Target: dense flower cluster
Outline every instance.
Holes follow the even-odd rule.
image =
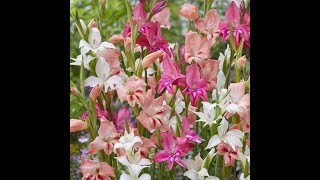
[[[238,179],[250,179],[250,76],[247,69],[249,56],[244,55],[243,49],[250,49],[250,14],[249,5],[241,0],[239,8],[233,0],[226,12],[224,22],[220,17],[216,9],[211,9],[212,0],[205,0],[206,4],[204,14],[199,14],[198,6],[190,4],[184,4],[178,12],[190,22],[194,22],[194,29],[189,29],[185,37],[185,42],[176,42],[173,47],[161,33],[162,28],[170,29],[170,12],[166,0],[159,1],[141,0],[132,8],[129,2],[125,1],[129,17],[122,34],[115,34],[107,40],[103,40],[97,21],[93,20],[87,25],[79,17],[74,16],[77,28],[82,38],[79,44],[80,55],[73,59],[72,65],[80,66],[80,83],[79,88],[71,81],[71,91],[79,100],[86,109],[81,117],[70,119],[70,132],[85,131],[89,133],[87,153],[81,156],[81,165],[80,169],[85,180],[104,180],[108,179],[133,180],[150,180],[151,177],[162,180],[166,177],[170,179],[181,176],[185,176],[193,180],[207,180],[230,179],[234,176]],[[219,37],[224,42],[230,42],[225,51],[216,59],[211,56],[211,49]],[[85,85],[91,88],[90,96],[86,98],[84,90]],[[84,78],[85,70],[90,72],[90,77]]]

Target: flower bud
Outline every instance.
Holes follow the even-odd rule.
[[[153,16],[158,13],[162,11],[163,9],[167,7],[166,0],[163,0],[163,1],[156,3],[151,11],[151,16]]]
[[[162,50],[159,50],[150,54],[143,58],[145,59],[142,60],[142,64],[143,68],[145,68],[149,67],[151,63],[155,61],[157,59],[161,57],[163,57],[167,54]]]
[[[192,4],[185,3],[179,11],[180,14],[184,17],[188,19],[197,19],[199,18],[198,13],[198,7],[196,6],[190,5]]]
[[[84,121],[76,119],[70,119],[70,132],[75,132],[86,129],[87,127],[87,125]]]
[[[108,40],[110,43],[115,44],[119,42],[123,42],[124,40],[124,38],[122,34],[117,34],[115,35],[114,35],[110,38]]]
[[[102,89],[102,86],[99,84],[98,84],[91,90],[90,94],[90,98],[94,101],[95,101],[97,97],[100,93]]]
[[[71,92],[76,96],[80,95],[79,94],[78,91],[76,87],[71,87]]]
[[[245,65],[246,61],[246,56],[245,55],[241,57],[236,61],[238,67],[243,67],[241,66]]]

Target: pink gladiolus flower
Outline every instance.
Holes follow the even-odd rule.
[[[158,50],[162,50],[166,52],[170,57],[171,55],[171,54],[168,47],[169,46],[167,41],[165,37],[163,36],[161,36],[160,23],[158,22],[154,22],[150,21],[152,22],[145,23],[141,26],[139,30],[142,33],[137,37],[136,42],[136,43],[142,46],[144,46],[148,48],[150,53]]]
[[[168,169],[171,170],[173,165],[174,161],[181,166],[185,168],[186,167],[185,163],[181,160],[180,156],[187,156],[187,152],[192,149],[194,145],[190,143],[187,143],[185,138],[176,138],[168,133],[161,133],[162,137],[162,143],[164,150],[161,150],[156,153],[153,157],[153,161],[158,162],[168,161]]]
[[[233,0],[231,3],[225,14],[226,17],[226,21],[220,22],[219,28],[220,30],[220,34],[218,34],[222,37],[222,41],[225,42],[228,38],[230,34],[229,23],[230,22],[232,22],[233,35],[234,35],[236,47],[239,47],[240,42],[242,37],[244,38],[246,47],[250,48],[250,17],[249,13],[245,13],[244,15],[243,22],[240,22],[240,10],[237,6]]]
[[[119,138],[120,138],[120,134],[116,132],[116,130],[113,123],[102,117],[101,120],[100,129],[99,127],[98,134],[99,136],[96,137],[95,140],[90,143],[88,147],[88,153],[93,154],[94,154],[101,150],[104,150],[107,155],[109,155],[111,154],[113,149],[114,143],[118,142]]]
[[[106,109],[102,109],[97,101],[96,106],[96,115],[99,119],[100,118],[104,116],[106,119],[109,115],[109,114],[107,110]]]
[[[215,40],[216,38],[219,34],[219,30],[220,18],[216,10],[215,9],[211,9],[206,13],[205,18],[200,18],[195,20],[195,27],[202,33],[206,34],[211,46],[215,43]]]
[[[180,14],[184,17],[188,19],[195,19],[199,18],[198,11],[198,7],[196,6],[194,6],[188,3],[185,3],[179,11]]]
[[[155,75],[148,77],[148,91],[150,88],[152,92],[152,96],[155,96],[156,92],[157,82]]]
[[[86,123],[84,121],[76,119],[70,119],[70,132],[75,132],[86,129],[87,127]]]
[[[245,55],[241,57],[236,61],[238,67],[241,67],[245,65],[246,61],[246,56]]]
[[[165,52],[161,50],[158,50],[154,52],[149,54],[145,57],[143,58],[142,63],[142,67],[145,68],[149,67],[151,63],[153,63],[156,59],[161,58],[163,58],[166,54]]]
[[[156,21],[160,23],[160,27],[161,27],[165,28],[170,29],[171,25],[169,20],[170,16],[170,12],[169,8],[165,7],[167,8],[165,8],[161,11],[153,16],[151,19],[151,21],[156,22]]]
[[[185,75],[182,74],[180,70],[177,66],[177,63],[175,63],[167,56],[163,59],[162,66],[164,71],[162,75],[161,73],[161,78],[158,83],[158,94],[160,94],[163,90],[165,88],[170,92],[168,93],[174,94],[173,85],[176,85],[181,84],[179,85],[185,84]]]
[[[146,158],[147,157],[149,153],[149,149],[153,148],[157,148],[156,144],[150,139],[146,138],[142,136],[140,136],[140,137],[143,142],[142,144],[140,143],[136,143],[135,145],[135,149],[139,149],[140,147],[140,154],[142,158]]]
[[[187,139],[187,142],[193,142],[202,143],[200,142],[205,140],[200,137],[199,137],[195,131],[190,129],[190,125],[189,121],[187,117],[183,117],[182,122],[182,136],[180,137],[183,137]]]
[[[227,166],[234,166],[235,159],[236,160],[240,160],[240,158],[238,154],[238,151],[233,151],[233,150],[230,145],[227,144],[223,142],[222,142],[218,144],[217,148],[217,152],[219,155],[223,155],[224,157],[224,165]]]
[[[88,159],[87,160],[83,154],[81,157],[81,171],[83,175],[83,180],[110,180],[110,176],[115,177],[115,169],[105,162],[96,162]]]
[[[130,118],[131,114],[129,109],[125,107],[122,107],[118,112],[114,112],[113,114],[113,118],[115,125],[116,130],[119,134],[119,132],[124,132],[126,127],[125,119],[128,122],[129,128],[132,127],[134,127],[134,124],[129,122],[130,120]]]
[[[208,98],[206,90],[207,90],[207,87],[205,79],[200,77],[200,72],[196,63],[193,64],[187,67],[187,72],[186,79],[187,87],[181,92],[184,94],[189,94],[190,96],[190,101],[192,106],[197,106],[197,104],[199,100],[200,96],[204,101],[208,101]]]
[[[124,40],[124,38],[122,34],[116,34],[114,35],[110,38],[108,40],[110,43],[115,44],[121,42],[125,41]]]
[[[194,32],[190,30],[187,34],[186,37],[185,56],[184,54],[185,60],[186,62],[190,64],[194,61],[200,65],[200,67],[203,67],[204,61],[206,59],[210,57],[210,46],[209,42],[206,37],[202,37],[196,32]]]
[[[207,83],[207,87],[208,91],[212,91],[216,86],[217,82],[217,78],[219,67],[220,60],[210,60],[210,59],[205,61],[204,66],[201,70],[202,70],[202,74],[204,79],[205,79]]]
[[[136,103],[139,104],[143,101],[144,95],[145,90],[146,86],[145,82],[136,76],[134,75],[129,77],[124,87],[118,88],[116,88],[121,103],[126,100],[127,100],[129,105],[132,107],[134,107]]]
[[[168,130],[169,127],[166,121],[163,120],[163,118],[166,113],[170,108],[168,105],[163,105],[164,97],[165,96],[161,96],[156,99],[153,98],[151,89],[150,88],[144,96],[144,99],[142,105],[142,110],[137,118],[138,121],[146,128],[150,131],[152,131],[156,129],[159,129],[164,131]]]

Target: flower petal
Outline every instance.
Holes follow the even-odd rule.
[[[217,135],[215,135],[211,137],[206,148],[207,149],[209,149],[215,146],[221,142],[221,138]]]
[[[158,162],[162,162],[168,160],[170,156],[169,153],[168,154],[165,150],[161,150],[157,152],[153,157],[153,161]]]

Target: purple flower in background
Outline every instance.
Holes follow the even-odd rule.
[[[88,141],[88,137],[84,136],[79,136],[81,137],[77,140],[81,143],[89,142]]]

